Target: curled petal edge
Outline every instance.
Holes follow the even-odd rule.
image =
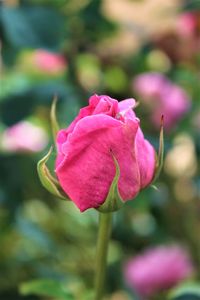
[[[99,212],[104,213],[114,212],[120,209],[121,209],[124,204],[124,202],[119,193],[118,186],[118,184],[120,176],[120,170],[119,165],[115,157],[111,152],[115,166],[116,170],[115,176],[110,187],[107,197],[105,201],[100,207],[96,208]]]
[[[46,163],[48,160],[52,152],[53,148],[54,147],[51,147],[48,153],[38,162],[37,166],[37,170],[39,178],[43,187],[47,190],[52,194],[57,197],[63,200],[69,200],[69,198],[67,198],[67,196],[63,191],[59,183],[51,174],[49,170],[46,165]]]

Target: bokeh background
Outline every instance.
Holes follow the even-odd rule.
[[[194,296],[169,296],[175,299],[199,299],[198,283],[200,278],[200,88],[200,1],[121,0],[0,0],[0,46],[1,50],[0,65],[1,69],[0,86],[0,300],[42,299],[92,299],[96,238],[98,226],[98,215],[94,209],[81,214],[73,204],[56,199],[42,187],[37,176],[36,165],[53,143],[49,115],[52,99],[56,95],[58,99],[57,115],[61,127],[66,127],[73,120],[81,106],[87,105],[88,97],[94,93],[105,94],[119,100],[134,97],[140,103],[136,110],[146,137],[158,148],[161,114],[165,116],[165,155],[163,171],[156,184],[157,189],[150,187],[139,194],[135,200],[128,202],[122,210],[114,214],[112,237],[109,250],[108,280],[106,281],[107,299],[117,300],[142,299],[132,279],[127,280],[124,270],[128,260],[136,257],[150,247],[175,245],[187,252],[193,266],[193,274],[170,284],[170,288],[176,289],[180,282],[183,286],[189,281],[196,291]],[[162,288],[145,299],[168,299],[169,288]],[[153,277],[157,269],[163,270],[163,261],[158,254],[148,276]],[[173,272],[171,266],[167,266],[162,273]],[[53,171],[55,152],[49,164]],[[172,264],[179,260],[177,256]]]

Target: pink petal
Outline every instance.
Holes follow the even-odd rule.
[[[140,180],[141,188],[145,187],[152,181],[155,170],[156,156],[155,151],[151,144],[145,139],[143,134],[140,128],[139,127],[136,137],[136,148],[137,158],[140,174]]]

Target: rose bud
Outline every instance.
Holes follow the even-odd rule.
[[[178,245],[166,246],[160,246],[145,250],[145,252],[131,259],[125,264],[124,269],[124,278],[127,285],[145,299],[149,299],[150,296],[152,296],[161,291],[166,290],[172,287],[183,280],[192,276],[194,272],[193,264],[186,250]]]
[[[95,94],[89,98],[89,105],[81,109],[78,115],[68,128],[60,130],[57,135],[56,141],[58,154],[57,155],[55,171],[61,188],[82,212],[90,208],[101,208],[112,194],[112,189],[117,186],[117,190],[119,198],[123,203],[128,200],[135,198],[139,191],[149,185],[154,178],[156,166],[156,154],[154,148],[144,137],[140,126],[140,122],[133,111],[136,103],[134,99],[128,99],[121,102],[104,95],[100,96]]]

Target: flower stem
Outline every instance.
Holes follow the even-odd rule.
[[[104,290],[104,286],[106,270],[107,257],[108,247],[110,237],[111,229],[112,217],[112,213],[101,213],[100,211],[99,216],[99,228],[97,244],[96,264],[95,285],[95,300],[102,300],[103,298]]]

